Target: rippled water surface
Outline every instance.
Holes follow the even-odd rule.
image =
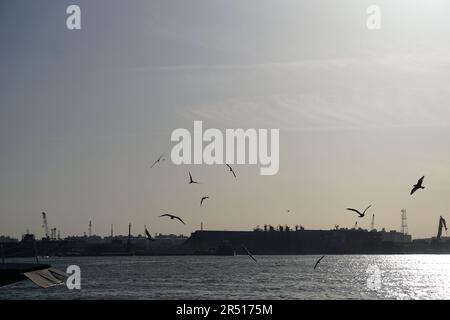
[[[69,265],[78,265],[81,269],[82,290],[68,290],[64,284],[47,289],[40,289],[28,280],[0,288],[0,299],[450,299],[450,255],[343,255],[341,256],[326,256],[314,271],[313,267],[319,256],[257,256],[257,263],[246,256],[223,257],[207,256],[131,257],[103,257],[55,258],[40,260],[65,271]],[[24,261],[33,262],[31,258],[13,261]]]

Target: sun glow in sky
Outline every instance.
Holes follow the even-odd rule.
[[[450,191],[450,86],[450,55],[448,1],[378,1],[382,14],[382,29],[373,32],[366,27],[368,1],[176,1],[134,1],[132,6],[120,1],[77,1],[82,10],[83,28],[78,31],[68,31],[65,24],[67,1],[42,1],[38,3],[14,0],[0,3],[0,155],[0,234],[19,236],[27,229],[42,236],[40,212],[47,211],[49,222],[64,235],[83,234],[92,219],[94,233],[107,235],[112,223],[117,233],[126,233],[129,221],[133,224],[133,233],[143,233],[144,223],[154,232],[187,234],[199,228],[202,221],[206,229],[247,230],[259,225],[301,225],[309,229],[329,229],[335,226],[352,227],[357,219],[344,208],[373,206],[367,218],[358,220],[358,226],[368,229],[372,212],[376,215],[376,228],[400,229],[400,209],[407,209],[409,229],[414,238],[435,236],[440,215],[450,218],[448,198]],[[176,166],[167,161],[150,170],[150,165],[163,152],[171,153],[170,135],[175,128],[192,129],[194,120],[202,120],[206,128],[280,128],[280,170],[276,176],[260,176],[258,166],[236,165],[237,182],[224,166]],[[187,222],[186,226],[157,218],[163,212],[178,214]],[[410,188],[424,174],[426,189],[410,197]],[[188,171],[192,172],[201,185],[188,185]],[[199,207],[200,197],[211,196],[206,206]]]

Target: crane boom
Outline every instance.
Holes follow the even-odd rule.
[[[47,221],[46,213],[44,212],[42,212],[43,225],[41,226],[44,228],[45,234],[45,236],[48,240],[49,238],[49,229]]]
[[[447,232],[447,228],[445,219],[441,216],[440,216],[438,229],[437,240],[439,240],[442,234],[442,228],[444,227]]]

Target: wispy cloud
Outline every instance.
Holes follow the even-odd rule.
[[[450,67],[450,56],[438,55],[424,56],[417,53],[404,56],[389,55],[364,61],[357,59],[304,61],[297,63],[274,63],[259,65],[233,66],[191,66],[192,70],[199,68],[217,68],[225,70],[237,68],[251,68],[262,69],[261,76],[265,89],[271,84],[270,78],[275,74],[279,80],[282,74],[291,87],[295,87],[295,80],[307,85],[298,87],[298,92],[288,90],[279,93],[263,92],[259,95],[248,95],[236,94],[236,96],[188,106],[181,111],[183,118],[208,120],[212,122],[232,126],[243,126],[256,125],[264,127],[278,127],[287,130],[311,130],[360,129],[405,126],[443,126],[450,125],[450,110],[446,105],[450,98],[450,92],[442,75],[436,76],[435,72]],[[277,86],[275,79],[272,85]]]

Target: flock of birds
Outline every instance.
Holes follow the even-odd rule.
[[[424,188],[423,183],[425,176],[423,176],[416,182],[418,183],[414,184],[412,189],[410,193],[410,195],[412,195],[417,191],[421,189],[425,189],[425,186]],[[371,205],[370,205],[363,211],[362,212],[356,209],[352,208],[347,208],[347,210],[357,213],[359,218],[363,218],[364,217],[367,210],[373,206]],[[325,256],[323,256],[317,260],[314,266],[314,269],[317,269],[316,268],[321,261]]]
[[[413,187],[411,190],[410,195],[412,195],[417,191],[421,189],[425,189],[423,183],[425,176],[422,176]],[[358,216],[358,218],[363,218],[365,215],[368,209],[372,207],[372,205],[370,205],[362,211],[352,208],[347,208],[347,210],[356,213]],[[179,221],[184,224],[186,223],[178,216],[166,213],[159,216],[160,217],[167,217],[172,220],[174,219]],[[242,249],[246,252],[248,256],[256,262],[257,261],[247,248],[242,244]],[[200,184],[199,182],[194,180],[192,176],[190,171],[188,171],[189,177],[189,185],[194,184]],[[164,160],[164,153],[151,165],[151,169],[157,164]],[[149,232],[145,226],[145,232],[148,240],[154,241],[154,239]],[[232,167],[228,164],[225,164],[228,168],[231,173],[233,174],[234,178],[237,178],[236,174]],[[325,256],[321,256],[316,262],[313,268],[315,270]],[[210,198],[209,196],[203,196],[200,201],[200,205],[201,207],[204,201]],[[289,213],[292,211],[289,209],[285,212]]]
[[[421,189],[425,189],[425,187],[423,185],[423,181],[425,177],[426,176],[422,176],[414,186],[413,184],[413,187],[410,193],[410,195],[413,195],[417,190]],[[360,212],[359,210],[352,208],[347,208],[347,210],[357,213],[359,218],[363,218],[364,217],[366,212],[372,205],[369,205],[364,211]]]
[[[186,224],[181,217],[168,213],[166,213],[159,216],[160,217],[167,217],[171,219],[169,220],[174,220],[174,219],[179,221],[185,225]],[[190,171],[188,171],[189,179],[188,185],[195,184],[199,184],[201,183],[195,180],[194,179]],[[164,153],[160,155],[158,159],[154,161],[150,168],[152,168],[160,162],[165,160],[164,155]],[[238,179],[234,170],[229,164],[225,164],[230,172],[231,172],[235,179]],[[147,228],[145,226],[145,233],[147,237],[148,240],[153,241],[155,240],[151,235]],[[200,200],[200,206],[202,206],[205,200],[207,200],[211,198],[208,196],[203,196]],[[243,246],[243,248],[256,263],[256,259],[252,256],[248,250],[248,249]]]
[[[166,213],[159,216],[160,217],[168,217],[172,220],[175,219],[181,222],[181,223],[186,224],[180,217],[172,214]],[[190,171],[188,171],[189,179],[188,185],[195,184],[199,184],[201,183],[195,180],[194,179]],[[163,154],[152,164],[151,168],[152,168],[158,163],[161,161],[164,161],[164,157],[163,159],[164,154]],[[232,167],[230,165],[226,164],[226,165],[231,173],[233,174],[234,178],[237,178],[236,174]],[[202,206],[205,200],[210,199],[210,197],[208,196],[203,196],[200,200],[200,206]]]

